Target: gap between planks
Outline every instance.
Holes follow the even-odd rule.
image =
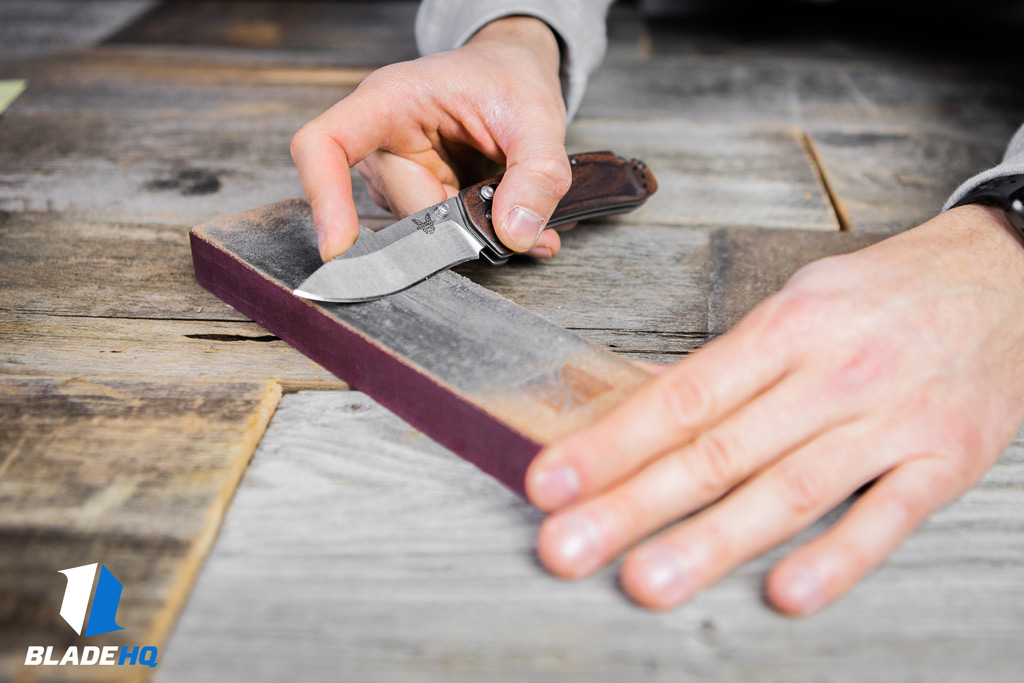
[[[200,534],[194,541],[189,553],[181,564],[171,586],[168,597],[154,619],[149,642],[166,644],[177,620],[180,616],[196,582],[201,568],[212,550],[231,502],[238,489],[245,472],[282,398],[282,391],[280,383],[271,383],[270,390],[266,393],[249,420],[245,436],[239,447],[239,454],[215,499],[209,508]]]
[[[848,232],[852,230],[852,224],[840,198],[829,180],[824,164],[817,150],[811,135],[805,130],[800,129],[798,138],[824,191],[839,227],[840,231]]]

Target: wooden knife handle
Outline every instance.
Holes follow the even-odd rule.
[[[652,172],[641,160],[620,157],[609,151],[600,151],[569,156],[572,172],[571,187],[558,205],[546,227],[550,227],[604,215],[626,213],[638,207],[657,190],[657,182]],[[467,221],[487,244],[482,254],[495,263],[503,262],[514,253],[499,240],[491,221],[491,201],[485,188],[496,189],[503,176],[499,176],[463,189],[460,194]]]

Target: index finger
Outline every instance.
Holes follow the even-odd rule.
[[[525,480],[528,498],[539,508],[550,511],[592,494],[635,472],[657,456],[684,445],[737,410],[741,406],[778,383],[789,369],[782,349],[763,348],[755,328],[738,328],[714,341],[642,387],[632,396],[593,424],[542,451],[530,466]]]
[[[326,261],[346,251],[355,241],[358,235],[358,218],[352,194],[350,168],[381,146],[388,139],[389,127],[385,117],[381,115],[372,98],[359,89],[301,128],[292,139],[291,154],[300,175],[305,193],[311,206],[321,257]]]

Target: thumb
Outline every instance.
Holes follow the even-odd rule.
[[[570,165],[564,146],[562,134],[550,132],[546,135],[541,131],[532,131],[530,143],[512,145],[507,154],[508,161],[507,170],[495,193],[493,208],[493,223],[502,242],[514,251],[525,252],[535,245],[562,196],[568,191],[572,178]]]

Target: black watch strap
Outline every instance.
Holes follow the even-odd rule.
[[[1020,237],[1024,241],[1024,173],[997,178],[983,183],[969,192],[951,208],[971,204],[983,204],[995,206],[1004,210],[1009,221]]]

